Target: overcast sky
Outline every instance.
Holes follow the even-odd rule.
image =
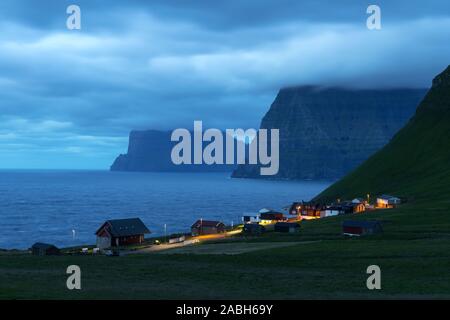
[[[1,0],[0,6],[0,168],[108,168],[117,154],[126,152],[128,134],[131,129],[171,129],[179,127],[191,128],[194,120],[203,120],[205,126],[222,128],[257,127],[280,87],[307,84],[370,87],[429,87],[432,78],[450,63],[450,0],[406,1],[385,1],[217,0],[85,1],[39,1]],[[367,8],[370,3],[381,6],[382,29],[374,31],[366,28]],[[67,30],[66,25],[66,9],[72,3],[81,7],[81,30]]]

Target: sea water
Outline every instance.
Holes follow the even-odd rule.
[[[69,246],[95,243],[95,232],[105,220],[112,219],[140,217],[154,235],[163,235],[166,227],[167,234],[179,232],[189,232],[191,225],[199,218],[223,221],[227,225],[240,223],[243,214],[256,212],[262,208],[271,208],[280,211],[294,201],[309,200],[328,186],[330,182],[300,181],[281,181],[238,179],[229,178],[230,173],[140,173],[97,171],[17,171],[1,170],[0,175],[0,248],[9,249],[13,248],[22,249],[29,248],[35,241],[46,242],[61,246]]]

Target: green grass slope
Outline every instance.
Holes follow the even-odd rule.
[[[328,201],[338,199],[350,199],[357,196],[364,196],[369,193],[374,196],[383,193],[396,195],[407,198],[415,202],[424,201],[434,201],[450,199],[450,65],[446,70],[436,77],[431,88],[419,106],[415,115],[405,127],[397,133],[390,143],[370,158],[354,171],[321,193],[315,200],[322,201]]]

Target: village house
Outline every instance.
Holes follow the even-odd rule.
[[[38,243],[33,244],[31,248],[32,254],[35,255],[41,256],[50,255],[59,255],[60,253],[60,248],[59,250],[56,246],[49,244],[37,242]]]
[[[322,205],[317,203],[309,202],[305,202],[301,201],[303,202],[294,202],[289,209],[289,214],[293,215],[297,215],[297,216],[302,218],[303,219],[311,219],[320,218],[324,213],[325,207]]]
[[[293,202],[291,206],[290,206],[288,210],[290,215],[295,215],[299,216],[301,214],[301,210],[302,204],[301,202]]]
[[[382,195],[378,197],[377,198],[377,208],[394,208],[398,205],[401,204],[401,200],[400,198],[388,195]]]
[[[352,200],[352,203],[357,204],[362,204],[366,206],[367,204],[368,206],[368,200],[363,198],[356,198]]]
[[[269,212],[264,212],[260,214],[260,223],[264,225],[265,224],[269,224],[274,223],[278,221],[282,221],[285,220],[283,213],[281,213],[274,211],[267,211]]]
[[[343,234],[345,235],[354,236],[358,236],[374,234],[382,232],[382,226],[380,222],[378,221],[359,221],[347,220],[349,221],[344,221],[342,225]]]
[[[322,218],[325,217],[338,216],[336,215],[344,214],[344,210],[343,210],[342,206],[333,205],[328,207],[324,210],[324,214],[321,216]]]
[[[97,241],[97,247],[101,249],[112,247],[124,246],[143,243],[145,234],[149,234],[150,230],[145,225],[139,218],[132,218],[130,219],[124,219],[108,220],[96,231]]]
[[[252,214],[248,215],[244,215],[242,219],[242,220],[244,224],[251,223],[259,223],[260,221],[260,215],[258,214]]]
[[[300,226],[298,223],[292,222],[277,222],[274,227],[274,231],[277,232],[292,233],[299,232],[300,230]]]
[[[263,233],[266,231],[266,228],[258,223],[245,223],[243,227],[243,231],[245,234],[249,234],[256,235]]]
[[[358,203],[351,201],[353,202],[346,202],[343,204],[344,208],[344,210],[347,209],[346,211],[349,213],[360,213],[365,211],[366,209],[366,207],[364,203],[362,202],[358,202]]]
[[[197,236],[202,235],[213,234],[224,233],[225,231],[225,224],[219,221],[212,221],[200,219],[201,220],[197,220],[191,227],[191,230],[192,236]]]

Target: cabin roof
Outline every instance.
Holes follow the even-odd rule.
[[[274,210],[270,208],[263,208],[259,210],[259,214],[266,213],[271,213],[275,211],[276,210]]]
[[[378,199],[389,200],[400,200],[400,198],[394,196],[388,195],[383,194],[383,195],[377,197]]]
[[[284,218],[284,214],[279,212],[269,212],[265,213],[261,213],[260,218],[262,220],[282,220]]]
[[[97,230],[96,234],[98,234],[103,228],[107,228],[109,234],[114,237],[120,237],[147,234],[151,232],[144,224],[141,219],[137,218],[130,218],[128,219],[120,219],[108,220]]]
[[[51,244],[43,243],[39,242],[36,242],[36,243],[32,245],[32,248],[46,249],[53,248],[57,248],[57,247]]]

